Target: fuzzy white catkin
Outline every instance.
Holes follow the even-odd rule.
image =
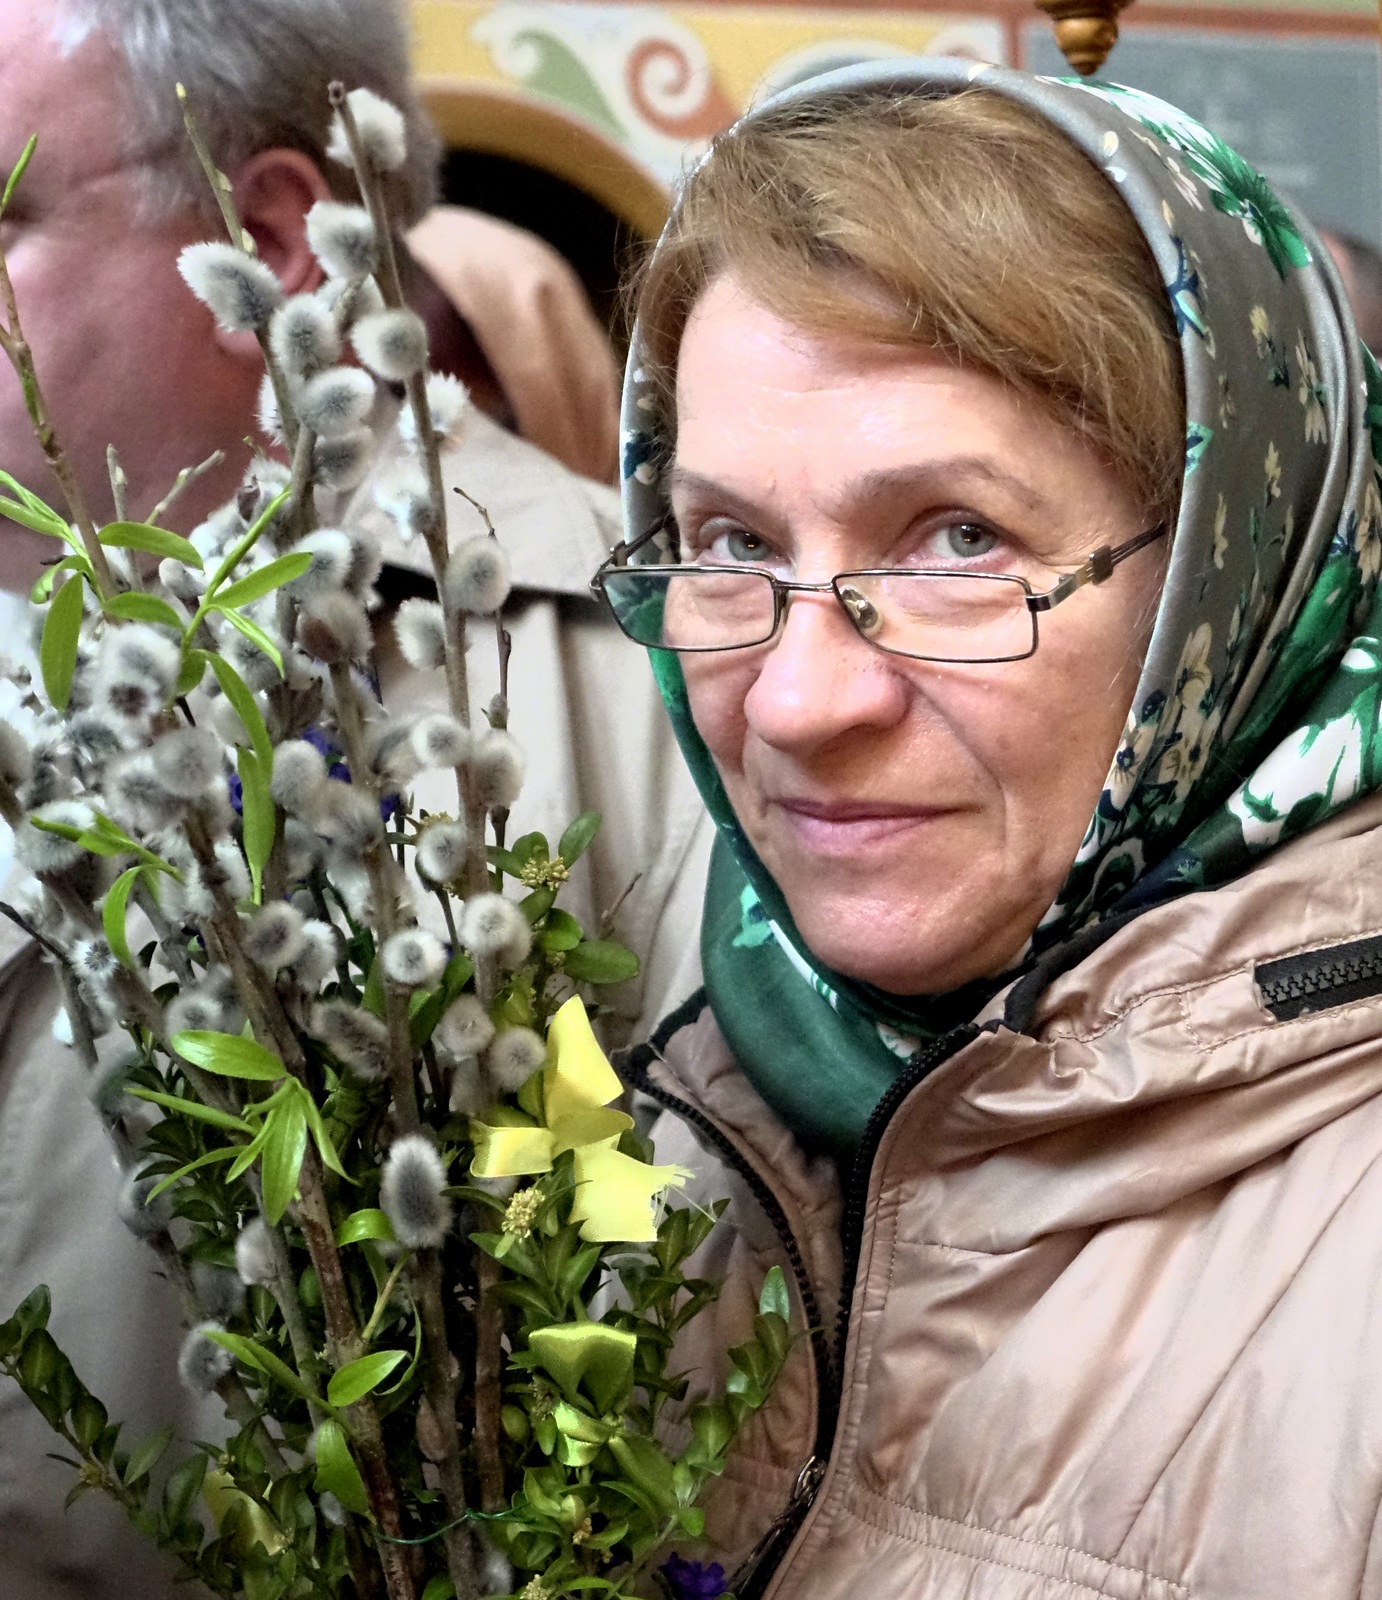
[[[321,438],[338,438],[359,429],[367,420],[375,401],[376,391],[374,383],[367,373],[353,367],[334,367],[320,373],[305,383],[295,397],[294,403],[300,422]]]
[[[243,1314],[245,1306],[245,1287],[235,1272],[205,1261],[196,1261],[191,1265],[190,1274],[195,1299],[199,1309],[206,1316],[222,1322],[233,1320]]]
[[[383,554],[379,540],[369,529],[353,528],[346,532],[351,545],[351,562],[345,585],[353,592],[370,602],[372,598],[370,591],[383,570]]]
[[[157,696],[164,699],[171,693],[181,669],[181,650],[167,634],[147,625],[137,623],[109,629],[102,643],[99,670],[144,681]]]
[[[360,601],[342,592],[324,595],[304,608],[299,617],[297,635],[299,646],[313,659],[331,665],[363,660],[371,648],[371,635],[368,617]]]
[[[546,1062],[546,1047],[540,1036],[532,1030],[522,1027],[512,1027],[498,1034],[485,1052],[483,1063],[496,1092],[514,1094]]]
[[[413,1249],[438,1248],[443,1241],[451,1223],[451,1205],[444,1192],[447,1180],[445,1167],[436,1149],[419,1133],[398,1139],[391,1148],[385,1162],[380,1191],[380,1204],[391,1222],[396,1237],[401,1244]]]
[[[237,1237],[235,1247],[236,1269],[242,1283],[248,1287],[271,1285],[276,1277],[276,1262],[269,1228],[263,1218],[255,1217],[244,1226]]]
[[[359,486],[368,470],[375,439],[368,429],[359,428],[335,436],[318,438],[313,451],[313,471],[319,487],[338,492],[348,492]]]
[[[410,737],[411,723],[405,718],[380,718],[367,726],[365,738],[366,755],[372,771],[396,784],[407,784],[421,768],[413,750]]]
[[[437,712],[421,717],[413,726],[411,733],[412,747],[417,760],[423,769],[455,768],[465,762],[473,746],[473,738],[469,730],[456,718],[447,713]]]
[[[363,280],[374,272],[380,261],[377,234],[368,212],[362,206],[321,199],[307,212],[306,229],[309,246],[327,273],[333,278],[349,281]]]
[[[270,689],[281,681],[273,661],[253,643],[228,625],[219,637],[220,650],[252,692]],[[271,627],[264,630],[282,653],[285,643]]]
[[[15,834],[15,854],[18,861],[36,874],[62,872],[78,864],[85,856],[84,850],[74,842],[32,826],[34,818],[78,828],[90,828],[94,821],[94,814],[90,807],[78,801],[55,801],[39,807],[21,823]]]
[[[427,338],[425,325],[417,314],[405,308],[390,308],[361,318],[352,329],[351,336],[356,351],[364,365],[381,378],[395,382],[405,382],[423,368],[427,359]]]
[[[302,949],[303,941],[302,926],[304,920],[299,912],[286,902],[278,901],[264,906],[244,924],[244,940],[246,951],[254,962],[264,970],[271,973],[291,963]]]
[[[282,416],[277,392],[270,375],[266,373],[259,386],[256,407],[256,419],[260,434],[276,445],[283,446],[286,442]]]
[[[288,740],[275,748],[270,793],[275,803],[291,816],[301,816],[311,811],[320,800],[325,786],[329,781],[323,756],[313,745],[303,740]]]
[[[464,906],[459,932],[463,943],[476,957],[485,958],[496,955],[531,934],[527,920],[515,904],[496,893],[484,893],[473,897]]]
[[[400,987],[417,988],[430,984],[440,977],[446,966],[446,949],[436,937],[421,928],[402,929],[385,941],[379,953],[384,976]]]
[[[33,771],[33,756],[28,743],[9,722],[0,719],[0,781],[12,788],[29,780]]]
[[[339,951],[339,938],[335,930],[329,923],[316,919],[309,919],[302,924],[303,947],[290,966],[297,981],[313,993],[336,968]]]
[[[214,847],[215,858],[224,875],[226,892],[232,900],[244,900],[250,896],[252,889],[251,876],[239,846],[232,839],[226,838],[217,841]]]
[[[469,1055],[458,1058],[452,1070],[451,1088],[448,1100],[448,1108],[452,1113],[473,1116],[479,1115],[493,1097],[481,1075],[477,1058]]]
[[[223,1031],[223,1007],[215,996],[207,993],[200,987],[182,992],[171,1001],[168,1007],[166,1022],[169,1035],[186,1031]]]
[[[386,1025],[372,1014],[337,1000],[321,1002],[313,1008],[310,1020],[313,1034],[329,1047],[340,1061],[358,1075],[368,1079],[378,1078],[385,1066],[388,1037]]]
[[[223,330],[233,332],[255,331],[265,326],[283,301],[283,291],[279,280],[268,266],[227,243],[214,241],[189,245],[178,256],[178,270],[195,295],[208,306]]]
[[[497,541],[486,534],[462,541],[450,551],[443,583],[444,595],[449,604],[472,615],[491,615],[502,607],[510,591],[511,581],[508,561]]]
[[[172,1199],[167,1190],[149,1204],[149,1194],[161,1180],[159,1176],[142,1177],[132,1173],[126,1176],[117,1201],[117,1212],[124,1226],[139,1239],[152,1239],[165,1232],[172,1217]]]
[[[466,994],[455,1000],[439,1021],[435,1036],[443,1046],[457,1056],[477,1056],[488,1046],[495,1036],[495,1026],[486,1008],[476,995]]]
[[[367,88],[356,88],[347,95],[347,103],[353,118],[360,147],[369,165],[379,171],[393,171],[402,166],[407,158],[406,125],[403,113],[390,102]],[[333,118],[327,153],[331,159],[353,168],[355,164],[341,115],[338,111]]]
[[[308,569],[284,587],[300,602],[307,603],[321,596],[344,588],[350,572],[353,553],[351,541],[345,533],[337,529],[325,528],[311,533],[294,547],[293,554],[307,553],[312,559]]]
[[[219,742],[207,728],[180,728],[163,735],[153,745],[151,755],[155,771],[169,792],[181,799],[196,799],[222,772],[222,751]]]
[[[208,1321],[194,1326],[183,1339],[177,1362],[179,1376],[185,1388],[195,1394],[210,1393],[219,1381],[231,1372],[233,1365],[233,1358],[230,1352],[212,1340],[208,1334],[226,1331],[219,1323]]]
[[[468,840],[465,824],[457,821],[430,822],[423,830],[417,844],[415,860],[418,871],[432,884],[446,884],[458,877],[465,864]]]
[[[407,542],[425,531],[430,513],[430,493],[426,479],[417,463],[403,460],[382,473],[374,487],[374,502],[396,525],[400,538]]]
[[[304,382],[337,363],[341,353],[341,337],[330,309],[313,292],[290,297],[273,315],[269,328],[270,346],[281,368],[293,381]]]
[[[205,590],[206,577],[176,558],[168,557],[159,562],[158,573],[159,582],[170,594],[186,602],[197,603]]]
[[[435,433],[440,442],[450,443],[458,433],[469,409],[470,395],[465,383],[450,374],[430,373],[426,381],[426,393]],[[409,405],[400,412],[397,425],[400,438],[410,445],[417,445],[416,417]]]
[[[525,773],[525,762],[521,747],[505,730],[491,729],[482,731],[475,737],[468,763],[472,778],[472,792],[475,803],[489,810],[510,808],[519,797]]]
[[[349,864],[360,865],[365,848],[382,834],[382,822],[377,804],[370,794],[349,784],[331,781],[325,788],[313,821],[315,829],[332,842],[336,858],[329,866],[329,874],[336,887],[347,893],[345,883],[337,881],[337,872]]]
[[[417,670],[435,669],[443,665],[445,657],[445,627],[442,609],[437,602],[419,598],[412,598],[403,602],[394,619],[393,627],[400,651],[408,665]]]

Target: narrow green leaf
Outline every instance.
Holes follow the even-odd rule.
[[[51,705],[59,711],[65,711],[68,704],[76,661],[83,611],[84,579],[79,575],[66,580],[56,592],[44,624],[40,647],[40,664],[45,689]]]
[[[192,1030],[175,1033],[169,1041],[173,1050],[194,1066],[219,1075],[268,1082],[276,1081],[286,1076],[286,1069],[279,1058],[254,1041],[241,1036],[212,1031]]]
[[[28,140],[24,149],[9,176],[0,200],[0,215],[6,209],[32,158],[38,144],[38,136],[35,132]]]
[[[250,737],[252,749],[263,759],[267,756],[271,762],[272,743],[257,702],[234,667],[219,654],[206,657],[220,686]]]
[[[351,1214],[336,1229],[336,1242],[339,1247],[368,1240],[392,1241],[395,1235],[386,1213],[378,1209],[362,1209]]]
[[[774,1265],[766,1275],[759,1297],[759,1310],[762,1315],[776,1314],[785,1323],[790,1322],[790,1303],[785,1279],[780,1267]]]
[[[266,1120],[267,1135],[261,1157],[265,1215],[270,1225],[277,1225],[295,1196],[302,1163],[307,1145],[307,1123],[300,1097],[293,1097],[274,1110]]]
[[[299,552],[282,556],[229,585],[226,589],[217,592],[214,603],[215,609],[224,611],[250,603],[304,574],[312,564],[311,552]]]
[[[256,1132],[249,1124],[229,1113],[177,1096],[140,1087],[132,1087],[125,1091],[132,1096],[158,1105],[168,1110],[228,1131],[240,1133],[251,1138]]]
[[[174,693],[176,699],[190,694],[200,685],[208,662],[214,658],[204,651],[186,647],[182,667]]]
[[[304,1085],[297,1084],[300,1100],[310,1134],[318,1150],[324,1165],[348,1182],[353,1183],[343,1165],[328,1132],[320,1112],[310,1092]]]
[[[198,551],[187,539],[151,524],[131,521],[110,523],[98,533],[99,542],[105,547],[130,548],[176,560],[199,570],[203,568],[203,561]]]
[[[90,578],[92,570],[89,561],[86,557],[73,554],[65,557],[46,570],[33,586],[30,592],[30,603],[36,605],[46,604],[50,598],[57,579],[67,573],[78,572]]]
[[[119,876],[106,894],[102,911],[103,930],[111,950],[126,968],[132,971],[138,970],[128,946],[126,930],[127,909],[129,897],[143,869],[139,866],[128,869]]]
[[[103,603],[102,609],[107,616],[121,620],[166,626],[180,635],[185,627],[185,620],[170,603],[156,596],[137,592],[128,592],[108,598]]]
[[[381,1020],[385,1019],[385,1000],[382,967],[377,955],[371,966],[362,995],[361,1007]]]
[[[267,1375],[302,1398],[315,1402],[320,1399],[315,1390],[274,1353],[251,1338],[216,1329],[207,1329],[205,1336],[229,1351],[242,1363]]]
[[[262,900],[262,875],[273,846],[276,828],[276,813],[270,790],[272,767],[272,750],[266,760],[253,750],[240,748],[237,752],[237,766],[242,788],[242,829],[245,854],[251,877],[253,899],[257,905]]]
[[[331,1405],[344,1408],[354,1403],[377,1388],[407,1357],[406,1351],[390,1350],[371,1354],[350,1363],[336,1372],[328,1384],[327,1399]]]
[[[0,498],[0,514],[32,530],[51,537],[58,537],[75,550],[81,548],[79,539],[65,522],[54,513],[45,514],[30,509],[19,502],[6,498]]]
[[[617,942],[601,940],[585,940],[565,954],[564,972],[573,979],[598,984],[613,984],[625,981],[637,975],[639,968],[638,957]]]
[[[423,1592],[421,1600],[454,1600],[455,1590],[449,1575],[443,1573],[435,1576],[429,1581]]]
[[[598,833],[602,822],[601,812],[587,811],[578,816],[565,830],[558,845],[557,854],[569,865],[575,862],[585,851]]]
[[[272,661],[281,677],[283,673],[283,666],[281,653],[268,635],[258,625],[238,611],[231,610],[223,613],[227,621]]]
[[[343,1427],[335,1419],[328,1419],[319,1426],[315,1434],[314,1449],[317,1468],[313,1487],[320,1493],[331,1492],[345,1509],[358,1515],[366,1515],[369,1511],[368,1497],[358,1468],[350,1452]]]
[[[146,1204],[150,1203],[167,1189],[182,1178],[197,1170],[232,1158],[237,1153],[234,1146],[225,1146],[205,1153],[162,1179],[150,1192],[146,1200]],[[235,1176],[232,1168],[231,1176]]]
[[[261,1154],[267,1143],[271,1131],[267,1119],[249,1145],[243,1147],[228,1170],[227,1177],[228,1181],[233,1181],[244,1173]]]
[[[238,564],[243,560],[290,497],[292,486],[286,486],[261,512],[255,522],[237,544],[227,553],[209,581],[208,593],[214,596],[219,590],[221,585]]]
[[[143,1440],[134,1449],[122,1475],[125,1484],[130,1485],[149,1472],[158,1462],[171,1444],[174,1434],[174,1427],[170,1425]]]

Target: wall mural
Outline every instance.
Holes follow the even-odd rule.
[[[619,5],[510,0],[491,5],[471,0],[415,0],[414,21],[418,70],[428,80],[502,90],[548,102],[622,148],[667,187],[710,138],[759,96],[830,68],[863,60],[928,53],[1001,63],[1008,58],[1002,24],[992,17],[783,7]]]

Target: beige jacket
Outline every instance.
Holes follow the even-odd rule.
[[[841,1188],[828,1161],[810,1165],[733,1064],[707,1012],[630,1070],[714,1130],[699,1137],[725,1165],[716,1173],[670,1112],[658,1127],[664,1153],[699,1166],[699,1192],[734,1196],[706,1266],[729,1274],[717,1325],[679,1355],[697,1383],[744,1328],[765,1269],[775,1260],[798,1282],[800,1322],[822,1331],[804,1344],[713,1498],[710,1526],[732,1568],[803,1486],[775,1576],[741,1581],[739,1600],[1256,1600],[1379,1600],[1382,1579],[1382,800],[1373,799],[1268,859],[1239,883],[1143,914],[1049,983],[1016,990],[883,1117],[863,1173],[844,1182],[845,1265],[839,1241]],[[835,1372],[834,1320],[843,1276],[849,1309],[842,1370]]]
[[[487,503],[514,568],[512,723],[528,754],[528,777],[510,835],[541,827],[554,844],[565,824],[586,807],[604,812],[606,828],[573,877],[566,903],[592,927],[638,873],[642,875],[620,910],[618,931],[645,959],[643,974],[617,996],[625,1031],[646,1030],[699,984],[698,930],[711,829],[676,748],[643,653],[623,639],[588,594],[585,583],[618,534],[617,496],[575,475],[476,414],[446,465],[453,480]],[[171,1420],[190,1440],[215,1436],[217,1405],[199,1415],[178,1388],[174,1365],[181,1336],[178,1304],[155,1270],[155,1258],[115,1217],[119,1175],[74,1054],[52,1037],[57,985],[30,943],[0,919],[0,1320],[41,1281],[53,1291],[53,1332],[132,1443]],[[170,1600],[187,1592],[168,1583],[157,1560],[115,1512],[89,1495],[63,1514],[71,1470],[46,1458],[55,1439],[9,1380],[0,1379],[0,1600]],[[381,669],[385,699],[414,711],[439,698],[439,685],[402,667],[385,631]],[[490,640],[477,637],[470,655],[478,707],[494,692],[497,666]],[[387,554],[397,566],[422,566],[423,552],[395,546]],[[459,501],[452,536],[465,534]],[[423,803],[445,808],[441,791]]]

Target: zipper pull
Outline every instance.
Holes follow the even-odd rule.
[[[801,1468],[786,1506],[735,1572],[728,1590],[737,1600],[753,1600],[762,1592],[814,1499],[826,1471],[826,1460],[812,1454]]]

